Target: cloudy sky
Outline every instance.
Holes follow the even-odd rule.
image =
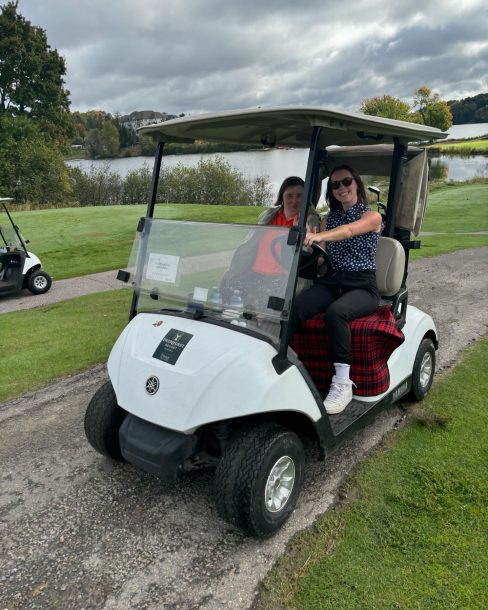
[[[67,64],[66,88],[71,91],[71,110],[97,109],[124,114],[136,110],[157,110],[175,114],[273,105],[319,105],[355,111],[366,97],[389,94],[411,103],[415,88],[425,84],[447,101],[488,92],[488,2],[484,0],[199,0],[19,0],[19,12],[32,22],[46,30],[49,44],[63,55]]]

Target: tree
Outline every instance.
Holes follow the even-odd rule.
[[[71,136],[72,130],[71,116],[69,112],[69,92],[64,87],[64,77],[66,73],[65,61],[49,44],[44,30],[33,25],[17,12],[18,0],[0,6],[0,116],[28,116],[37,121],[42,131],[51,139],[63,143]]]
[[[0,195],[14,197],[17,202],[31,202],[56,204],[67,201],[71,194],[71,185],[69,179],[69,174],[62,155],[57,147],[53,146],[45,137],[35,123],[28,116],[18,117],[10,117],[0,116]]]
[[[374,97],[363,100],[360,110],[362,113],[373,116],[379,116],[394,119],[408,121],[413,121],[410,114],[411,108],[409,104],[389,95],[384,95],[381,97]]]
[[[452,114],[447,102],[441,100],[439,94],[433,94],[428,86],[422,86],[414,92],[414,108],[418,107],[414,115],[416,118],[416,122],[422,123],[429,126],[435,127],[444,131],[448,129],[452,124]]]

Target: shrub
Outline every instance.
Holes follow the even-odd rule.
[[[246,178],[236,170],[220,155],[212,159],[201,159],[196,167],[188,167],[178,163],[173,169],[162,166],[158,194],[158,203],[191,203],[215,205],[250,205],[265,206],[271,202],[271,184],[268,176],[260,176],[252,180]],[[78,167],[69,168],[74,196],[81,206],[94,205],[137,204],[146,203],[151,185],[152,173],[147,165],[132,171],[123,179],[116,173],[110,171],[110,167],[108,163],[100,167],[91,166],[89,172],[85,172]]]

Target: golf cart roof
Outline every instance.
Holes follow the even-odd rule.
[[[172,142],[189,143],[199,140],[275,147],[273,146],[309,147],[313,129],[318,126],[322,127],[321,142],[322,146],[332,145],[347,146],[387,143],[392,143],[396,137],[403,143],[446,138],[448,134],[438,129],[413,123],[355,113],[315,107],[275,107],[273,108],[237,110],[183,117],[143,127],[138,131],[142,135],[149,136],[159,142]]]

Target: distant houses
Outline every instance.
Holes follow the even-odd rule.
[[[134,111],[129,114],[120,117],[119,121],[119,125],[133,131],[135,131],[141,127],[148,125],[165,121],[171,119],[176,118],[176,115],[152,111]]]

